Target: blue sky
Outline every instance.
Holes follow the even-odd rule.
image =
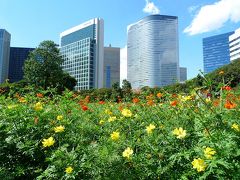
[[[42,40],[52,40],[59,43],[59,34],[67,29],[80,24],[92,18],[99,17],[104,19],[105,27],[105,45],[111,44],[116,47],[125,47],[127,39],[127,26],[152,13],[158,12],[164,15],[171,15],[178,16],[179,20],[179,42],[180,66],[188,68],[188,80],[198,74],[199,69],[203,69],[202,46],[202,38],[227,32],[233,31],[240,27],[240,0],[151,0],[63,0],[0,0],[0,28],[4,28],[12,34],[11,46],[16,47],[36,47]],[[145,7],[145,13],[143,10]]]

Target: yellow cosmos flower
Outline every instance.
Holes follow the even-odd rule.
[[[206,103],[210,103],[211,101],[211,99],[210,98],[206,98],[205,102],[206,100]]]
[[[238,124],[234,123],[231,127],[233,129],[238,132],[240,131],[240,126]]]
[[[104,120],[100,120],[99,123],[101,126],[105,121]]]
[[[122,156],[128,159],[130,159],[130,157],[133,153],[133,150],[129,147],[128,147],[123,151]]]
[[[197,170],[199,172],[204,171],[205,170],[207,166],[203,159],[199,158],[198,159],[194,159],[192,162],[193,168]]]
[[[34,109],[37,111],[41,111],[43,108],[42,104],[43,103],[39,102],[34,105]]]
[[[55,142],[56,141],[52,138],[54,137],[50,137],[47,139],[43,139],[42,143],[43,145],[43,147],[48,147],[52,146]]]
[[[112,140],[117,141],[119,139],[120,135],[120,133],[116,131],[115,131],[110,135]]]
[[[63,119],[63,116],[62,115],[58,115],[57,117],[57,121],[58,119],[59,121]]]
[[[19,100],[19,102],[24,103],[28,102],[27,101],[24,97],[20,97]]]
[[[131,117],[132,116],[132,112],[128,109],[123,109],[122,111],[122,115],[126,117]]]
[[[111,122],[116,120],[116,116],[113,116],[109,118],[108,121]]]
[[[106,114],[111,115],[113,113],[108,109],[106,109],[105,112]]]
[[[7,108],[9,109],[13,109],[17,107],[19,105],[8,105]]]
[[[212,159],[212,157],[215,153],[216,155],[216,151],[212,148],[208,147],[204,149],[204,156],[208,159]]]
[[[65,170],[66,173],[68,174],[72,173],[73,169],[71,166],[68,166]]]
[[[146,130],[148,134],[151,134],[154,129],[156,128],[155,125],[151,124],[150,125],[146,127]]]
[[[65,128],[65,127],[61,125],[59,126],[54,128],[55,133],[63,132]]]
[[[181,127],[180,128],[176,128],[173,130],[173,134],[177,136],[178,139],[183,139],[186,135],[186,130],[182,130],[184,129]]]
[[[190,96],[182,96],[181,100],[184,102],[187,101],[191,100],[193,98]]]

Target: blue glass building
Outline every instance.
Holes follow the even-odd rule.
[[[150,15],[135,23],[128,26],[127,58],[127,79],[132,85],[133,89],[140,88],[146,86],[152,87],[159,86],[159,87],[168,85],[179,81],[180,76],[179,69],[179,55],[178,32],[178,19],[176,16],[156,15]]]
[[[10,45],[11,35],[5,30],[4,29],[0,29],[0,84],[4,82],[5,82],[6,79],[8,79],[9,61],[10,47]]]
[[[120,83],[120,48],[109,46],[111,47],[104,47],[104,87],[109,88],[111,88],[113,84],[117,82]]]
[[[103,88],[103,67],[104,45],[103,47],[104,41],[104,29],[103,19],[96,18],[91,20],[72,28],[65,31],[60,34],[60,39],[61,47],[60,51],[64,60],[63,69],[68,72],[71,76],[75,77],[77,81],[76,90],[96,88]]]
[[[203,40],[203,59],[204,69],[204,73],[209,73],[222,66],[230,63],[230,59],[229,42],[229,36],[233,34],[235,32],[230,32],[228,33],[222,34],[205,38]]]
[[[19,81],[23,79],[23,69],[24,63],[28,56],[30,52],[34,50],[34,48],[30,48],[16,47],[11,47],[10,50],[9,68],[9,71],[8,78],[10,82],[15,82]]]

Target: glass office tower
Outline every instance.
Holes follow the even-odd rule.
[[[159,87],[168,85],[179,81],[180,76],[179,69],[179,55],[178,32],[178,18],[174,16],[158,15],[150,15],[135,23],[129,26],[128,27],[127,55],[127,78],[131,83],[133,88],[140,88],[146,86],[152,87],[159,86]]]
[[[104,23],[102,19],[96,18],[72,28],[65,31],[60,34],[60,41],[61,47],[60,51],[64,60],[63,69],[68,72],[71,76],[75,77],[77,81],[76,90],[96,88],[103,88],[103,67],[104,45],[103,47],[104,41]]]
[[[10,41],[11,37],[10,33],[9,33],[5,30],[4,29],[0,29],[0,84],[4,82],[5,82],[6,79],[8,79],[9,62],[10,46]]]
[[[114,47],[108,46],[110,47],[104,47],[104,87],[109,88],[111,88],[113,84],[117,82],[120,83],[120,48]]]
[[[203,59],[204,69],[204,73],[209,73],[222,66],[230,63],[230,59],[229,42],[229,36],[233,34],[233,32],[229,32],[229,33],[222,34],[205,38],[203,40]]]
[[[10,82],[15,82],[19,81],[23,79],[23,68],[25,60],[27,59],[30,52],[34,50],[34,48],[30,48],[16,47],[11,47],[10,50],[9,68],[9,73],[8,78]]]
[[[238,29],[233,33],[235,34],[230,35],[229,38],[230,54],[230,61],[234,61],[235,60],[240,59],[240,28]]]

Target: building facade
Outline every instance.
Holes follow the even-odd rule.
[[[139,88],[146,86],[152,87],[159,86],[159,87],[168,85],[179,81],[180,76],[179,69],[179,61],[178,18],[174,16],[156,15],[150,15],[135,23],[128,26],[127,56],[127,78],[130,83],[134,89]]]
[[[109,88],[111,88],[114,83],[116,82],[120,83],[120,48],[109,46],[111,47],[104,47],[104,87]]]
[[[230,56],[230,61],[231,61],[235,60],[240,59],[240,28],[238,29],[234,32],[235,33],[229,36],[229,40]]]
[[[8,79],[9,62],[10,46],[11,35],[6,30],[2,29],[0,29],[0,84],[6,81],[6,79]]]
[[[15,82],[19,81],[23,79],[23,69],[25,60],[27,59],[30,52],[34,50],[34,48],[30,48],[16,47],[11,47],[10,50],[9,68],[9,71],[8,78],[10,82]]]
[[[72,76],[76,78],[77,82],[75,89],[78,90],[96,88],[103,88],[103,67],[104,45],[104,24],[103,20],[99,18],[95,18],[77,26],[72,28],[65,31],[60,34],[60,47],[61,45],[60,51],[64,60],[63,69],[69,73]]]
[[[204,69],[204,73],[209,73],[222,66],[230,63],[230,59],[229,42],[229,36],[233,34],[233,32],[228,32],[230,33],[226,33],[214,36],[208,37],[203,39],[203,59]]]
[[[185,82],[187,79],[187,68],[183,67],[180,67],[180,82]]]

